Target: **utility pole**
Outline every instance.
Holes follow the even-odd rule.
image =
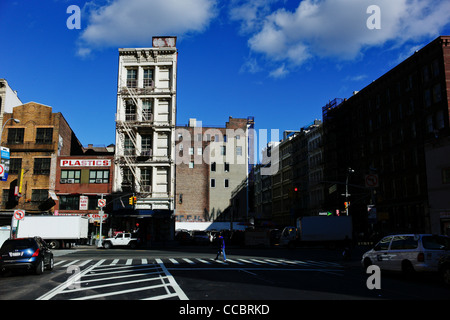
[[[349,175],[352,173],[354,173],[354,170],[350,168],[348,168],[346,178],[346,190],[344,196],[345,196],[346,206],[346,214],[348,217],[349,213],[349,208],[350,204],[348,200],[348,199],[351,195],[348,192],[348,185]]]

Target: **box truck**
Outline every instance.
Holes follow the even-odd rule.
[[[283,229],[280,240],[280,245],[291,246],[296,246],[304,244],[324,244],[330,246],[344,244],[352,239],[352,220],[350,216],[306,216],[297,219],[296,226],[290,226]]]
[[[16,238],[21,238],[38,236],[45,240],[50,247],[54,249],[70,247],[72,243],[83,243],[87,241],[88,235],[88,226],[89,220],[86,216],[26,216],[20,220],[16,220],[13,226],[13,233]]]
[[[0,248],[4,242],[5,241],[10,238],[10,226],[1,226],[0,229]]]

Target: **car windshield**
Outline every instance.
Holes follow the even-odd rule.
[[[33,241],[32,239],[17,239],[15,240],[9,240],[5,241],[1,248],[1,250],[5,251],[20,250],[26,249],[34,246]]]
[[[438,250],[449,250],[450,248],[450,238],[442,236],[423,236],[422,239],[423,246],[425,249]]]

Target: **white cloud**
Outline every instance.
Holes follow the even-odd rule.
[[[284,78],[289,72],[286,68],[285,64],[284,64],[279,67],[271,72],[269,74],[270,77],[279,79],[280,78]]]
[[[239,7],[235,8],[233,18],[241,23],[242,29],[247,30],[253,30],[249,37],[248,43],[251,51],[263,54],[269,61],[286,62],[286,69],[301,65],[313,57],[332,57],[342,60],[352,60],[358,57],[368,48],[388,44],[393,47],[401,45],[409,41],[417,43],[425,38],[437,37],[442,28],[450,22],[450,1],[446,0],[304,0],[293,11],[283,8],[267,13],[267,6],[260,5],[252,6],[241,0]],[[380,8],[380,15],[381,29],[368,29],[367,22],[372,13],[367,13],[367,8],[373,4]],[[265,13],[262,22],[256,24],[255,19],[260,16]]]
[[[89,52],[89,48],[98,48],[112,46],[151,45],[152,36],[163,35],[183,35],[189,33],[204,31],[216,14],[216,0],[119,0],[113,0],[100,7],[87,3],[88,10],[84,10],[84,15],[89,14],[88,23],[80,38],[80,54]]]

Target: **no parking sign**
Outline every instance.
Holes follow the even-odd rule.
[[[22,220],[25,216],[25,211],[23,210],[15,210],[14,213],[14,218],[17,220]]]

